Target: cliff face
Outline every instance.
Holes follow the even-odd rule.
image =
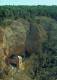
[[[23,20],[24,19],[20,19],[16,21],[12,21],[12,22],[9,26],[8,24],[4,25],[5,27],[6,28],[0,27],[0,68],[4,68],[3,69],[6,67],[5,60],[6,57],[12,55],[13,53],[16,54],[20,55],[21,54],[24,52],[25,45],[26,37],[26,33],[28,30],[28,25],[29,23],[28,22]],[[6,22],[4,23],[8,23],[7,22],[5,19]]]
[[[36,20],[32,22],[33,21],[29,22],[23,19],[18,19],[20,20],[16,20],[12,21],[10,25],[6,25],[5,29],[4,30],[3,43],[4,45],[3,46],[5,47],[7,54],[9,53],[10,54],[14,53],[21,54],[25,52],[26,50],[30,53],[34,52],[38,52],[38,50],[40,50],[41,45],[44,40],[45,42],[46,36],[46,32],[42,26],[42,24],[39,24]]]
[[[9,67],[5,62],[6,57],[12,55],[12,54],[16,54],[20,55],[24,53],[25,45],[26,38],[26,34],[29,29],[29,22],[26,21],[22,19],[18,19],[20,20],[15,21],[17,20],[13,20],[8,26],[8,24],[4,25],[6,27],[2,28],[4,27],[0,27],[0,70],[1,68],[0,72],[1,70],[3,75],[2,74],[2,78],[5,72],[6,72],[7,75],[9,70],[11,71]],[[9,20],[6,21],[5,19],[5,23],[9,23],[7,21]],[[3,70],[4,70],[4,71],[3,72]],[[0,77],[1,77],[1,76],[0,75]]]
[[[39,18],[35,18],[35,20],[30,22],[26,21],[27,20],[21,19],[21,18],[17,20],[12,20],[14,21],[10,20],[5,20],[4,23],[5,24],[3,29],[2,27],[0,30],[1,33],[0,34],[1,39],[0,37],[0,47],[3,47],[5,49],[6,55],[14,53],[19,54],[17,55],[24,53],[24,52],[26,49],[29,53],[32,52],[30,53],[34,52],[38,52],[41,48],[42,43],[46,41],[44,40],[47,40],[48,36],[47,37],[48,31],[48,27],[50,26],[51,28],[52,24],[54,27],[55,23],[55,20],[49,19],[51,18],[43,17],[37,17]]]
[[[2,65],[5,64],[5,58],[8,56],[12,55],[13,54],[22,55],[27,56],[25,55],[30,55],[30,53],[34,52],[38,52],[40,49],[41,45],[44,40],[46,36],[46,33],[41,24],[40,26],[38,23],[35,22],[37,21],[33,22],[29,22],[23,19],[20,19],[16,20],[12,20],[14,21],[9,20],[5,20],[4,23],[5,24],[3,29],[1,26],[0,31],[1,35],[0,33],[0,40],[1,38],[0,42],[0,46],[2,50],[0,50],[0,52],[1,56],[0,56],[2,59],[2,60],[4,63],[2,63]],[[43,31],[43,35],[42,33]],[[8,24],[9,23],[11,24]]]
[[[25,64],[25,61],[24,63],[27,67],[25,71],[27,72],[27,68],[29,72],[30,70],[30,68],[32,65],[33,60],[32,60],[36,54],[36,53],[40,55],[41,57],[43,52],[42,53],[42,49],[43,49],[45,57],[46,57],[45,51],[47,54],[47,50],[50,49],[48,48],[53,49],[53,52],[57,50],[56,48],[57,44],[55,43],[57,39],[56,37],[57,35],[57,27],[56,29],[57,25],[57,22],[54,20],[50,18],[44,17],[38,17],[36,18],[35,19],[35,20],[30,22],[25,20],[26,19],[23,19],[13,20],[9,22],[9,20],[4,20],[6,21],[4,23],[6,24],[2,26],[1,28],[0,26],[0,68],[5,68],[6,64],[5,63],[5,59],[6,57],[11,55],[14,54],[20,55],[24,57],[25,55],[25,58],[30,55],[32,56],[32,58],[30,62],[30,57],[29,57],[27,62],[29,62]],[[2,27],[4,26],[4,28],[2,28]],[[26,64],[30,63],[29,64],[29,65]],[[7,24],[9,23],[10,23],[11,24]],[[37,58],[38,60],[38,57]],[[6,68],[7,70],[7,67]]]
[[[49,26],[51,29],[51,27],[56,25],[56,24],[55,20],[49,19],[51,18],[43,17],[40,17],[36,18],[34,19],[36,20],[29,22],[23,19],[13,20],[5,20],[4,22],[5,26],[4,24],[4,30],[1,26],[0,33],[0,38],[1,36],[0,41],[0,47],[4,46],[2,47],[6,49],[5,50],[6,54],[10,54],[15,53],[19,55],[20,54],[24,53],[25,49],[26,50],[29,52],[38,52],[41,48],[42,43],[45,42],[46,39],[47,41],[48,37],[47,35],[49,31],[48,30]],[[56,27],[55,28],[56,30]]]
[[[6,64],[5,63],[5,56],[3,46],[3,41],[4,29],[0,27],[0,69],[3,69],[4,68]]]
[[[41,47],[42,43],[46,40],[47,34],[46,36],[46,31],[45,30],[41,24],[37,23],[37,21],[30,23],[29,30],[27,33],[26,43],[26,47],[28,50],[28,51],[32,50],[31,51],[36,53],[37,52],[41,49]]]
[[[12,53],[19,53],[17,54],[24,52],[25,43],[26,39],[26,32],[27,32],[29,28],[28,25],[29,23],[25,21],[20,19],[21,20],[13,21],[12,24],[11,23],[9,27],[8,25],[5,29],[4,34],[4,47],[10,51],[10,55]]]

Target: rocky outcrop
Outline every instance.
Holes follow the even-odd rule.
[[[52,47],[50,46],[55,43],[54,39],[55,41],[55,35],[57,35],[55,32],[56,30],[57,32],[56,27],[57,25],[56,21],[53,20],[49,18],[43,17],[38,18],[40,17],[36,18],[34,22],[29,22],[23,19],[15,20],[11,21],[11,24],[10,25],[6,24],[5,28],[0,27],[0,67],[1,71],[3,69],[5,69],[5,73],[9,75],[11,72],[10,73],[11,67],[6,65],[5,62],[5,58],[8,57],[13,54],[20,55],[22,56],[25,55],[25,59],[30,54],[32,53],[33,54],[37,53],[38,55],[38,51],[40,55],[40,51],[42,51],[41,47],[42,49],[42,43],[44,43],[46,39],[46,41],[48,41],[48,37],[47,35],[49,31],[47,30],[49,29],[51,30],[50,33],[51,31],[50,35],[52,36],[49,36],[53,39],[51,40],[50,41],[50,42],[47,43],[50,43],[49,46]],[[29,63],[32,61],[32,57],[30,61],[29,62],[29,58],[27,62],[28,63],[23,62],[24,65],[21,65],[22,69],[24,66],[27,71],[27,66],[29,71],[31,66],[32,66],[32,63]],[[53,49],[56,48],[57,44],[54,46],[53,47]],[[20,75],[19,74],[19,73],[17,74],[16,72],[16,76]],[[27,75],[28,79],[29,80],[30,80],[28,76]],[[16,80],[19,80],[19,76],[18,79]],[[52,40],[52,43],[51,45],[51,42]],[[53,35],[52,33],[53,30]],[[30,64],[30,67],[29,66]]]
[[[10,25],[6,24],[5,28],[3,30],[1,27],[0,32],[1,32],[0,37],[1,37],[0,40],[1,38],[0,43],[0,48],[2,43],[3,51],[4,49],[4,53],[7,57],[7,55],[15,54],[19,54],[18,55],[24,54],[25,51],[26,54],[24,55],[34,52],[39,52],[37,51],[42,50],[40,49],[42,44],[47,38],[47,33],[44,26],[45,26],[46,22],[45,24],[45,21],[49,23],[47,20],[47,19],[51,21],[51,22],[54,21],[48,18],[47,18],[43,17],[45,18],[41,17],[36,19],[35,17],[35,21],[32,22],[32,21],[29,22],[23,19],[13,20],[12,22],[12,19]],[[7,21],[3,23],[8,23],[8,20],[4,20]]]
[[[8,54],[8,51],[10,51],[9,54],[15,53],[19,53],[17,54],[24,52],[25,43],[26,39],[26,33],[28,30],[28,22],[23,22],[23,20],[16,20],[18,21],[13,21],[11,25],[5,28],[4,35],[4,46],[6,49]]]

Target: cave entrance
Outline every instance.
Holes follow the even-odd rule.
[[[17,60],[18,56],[17,56],[14,54],[13,54],[8,58],[12,61],[10,61],[10,65],[14,67],[17,67],[17,63],[18,65]]]

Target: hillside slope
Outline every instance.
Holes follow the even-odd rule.
[[[24,19],[20,18],[16,20],[14,20],[8,19],[4,20],[3,24],[0,29],[0,30],[3,29],[2,42],[3,48],[3,52],[5,48],[6,55],[8,55],[9,56],[13,54],[20,55],[23,57],[23,61],[25,64],[25,69],[23,73],[21,72],[17,74],[16,72],[16,74],[14,77],[19,75],[23,75],[24,72],[25,77],[26,75],[25,79],[26,80],[26,78],[28,78],[27,80],[49,80],[53,79],[51,80],[56,80],[57,76],[56,78],[57,71],[56,73],[57,69],[57,58],[56,60],[57,54],[57,21],[56,21],[53,19],[48,17],[44,17],[43,16],[39,17],[35,17],[34,20],[30,19],[32,20],[28,21]],[[0,57],[3,59],[0,59],[1,62],[4,61],[4,56],[5,56],[4,51],[1,55],[3,54],[3,56]],[[20,80],[23,78],[21,76],[17,79],[21,79]],[[0,63],[3,65],[4,65],[5,61],[4,63]],[[11,75],[8,73],[7,71],[8,75]],[[3,69],[5,68],[4,66]]]

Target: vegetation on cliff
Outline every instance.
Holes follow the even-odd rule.
[[[57,78],[57,6],[0,6],[0,34],[4,33],[2,34],[4,35],[0,35],[1,40],[0,43],[0,78],[2,78],[6,80],[11,80],[12,78],[12,72],[15,74],[13,76],[14,80],[56,80]],[[13,72],[10,67],[5,65],[5,57],[7,55],[11,55],[9,54],[14,54],[21,55],[23,58],[23,64],[24,64],[23,66],[25,67],[24,71],[19,71],[19,73],[16,69],[15,71],[16,68],[14,68]],[[5,55],[4,50],[5,49],[8,54]]]

